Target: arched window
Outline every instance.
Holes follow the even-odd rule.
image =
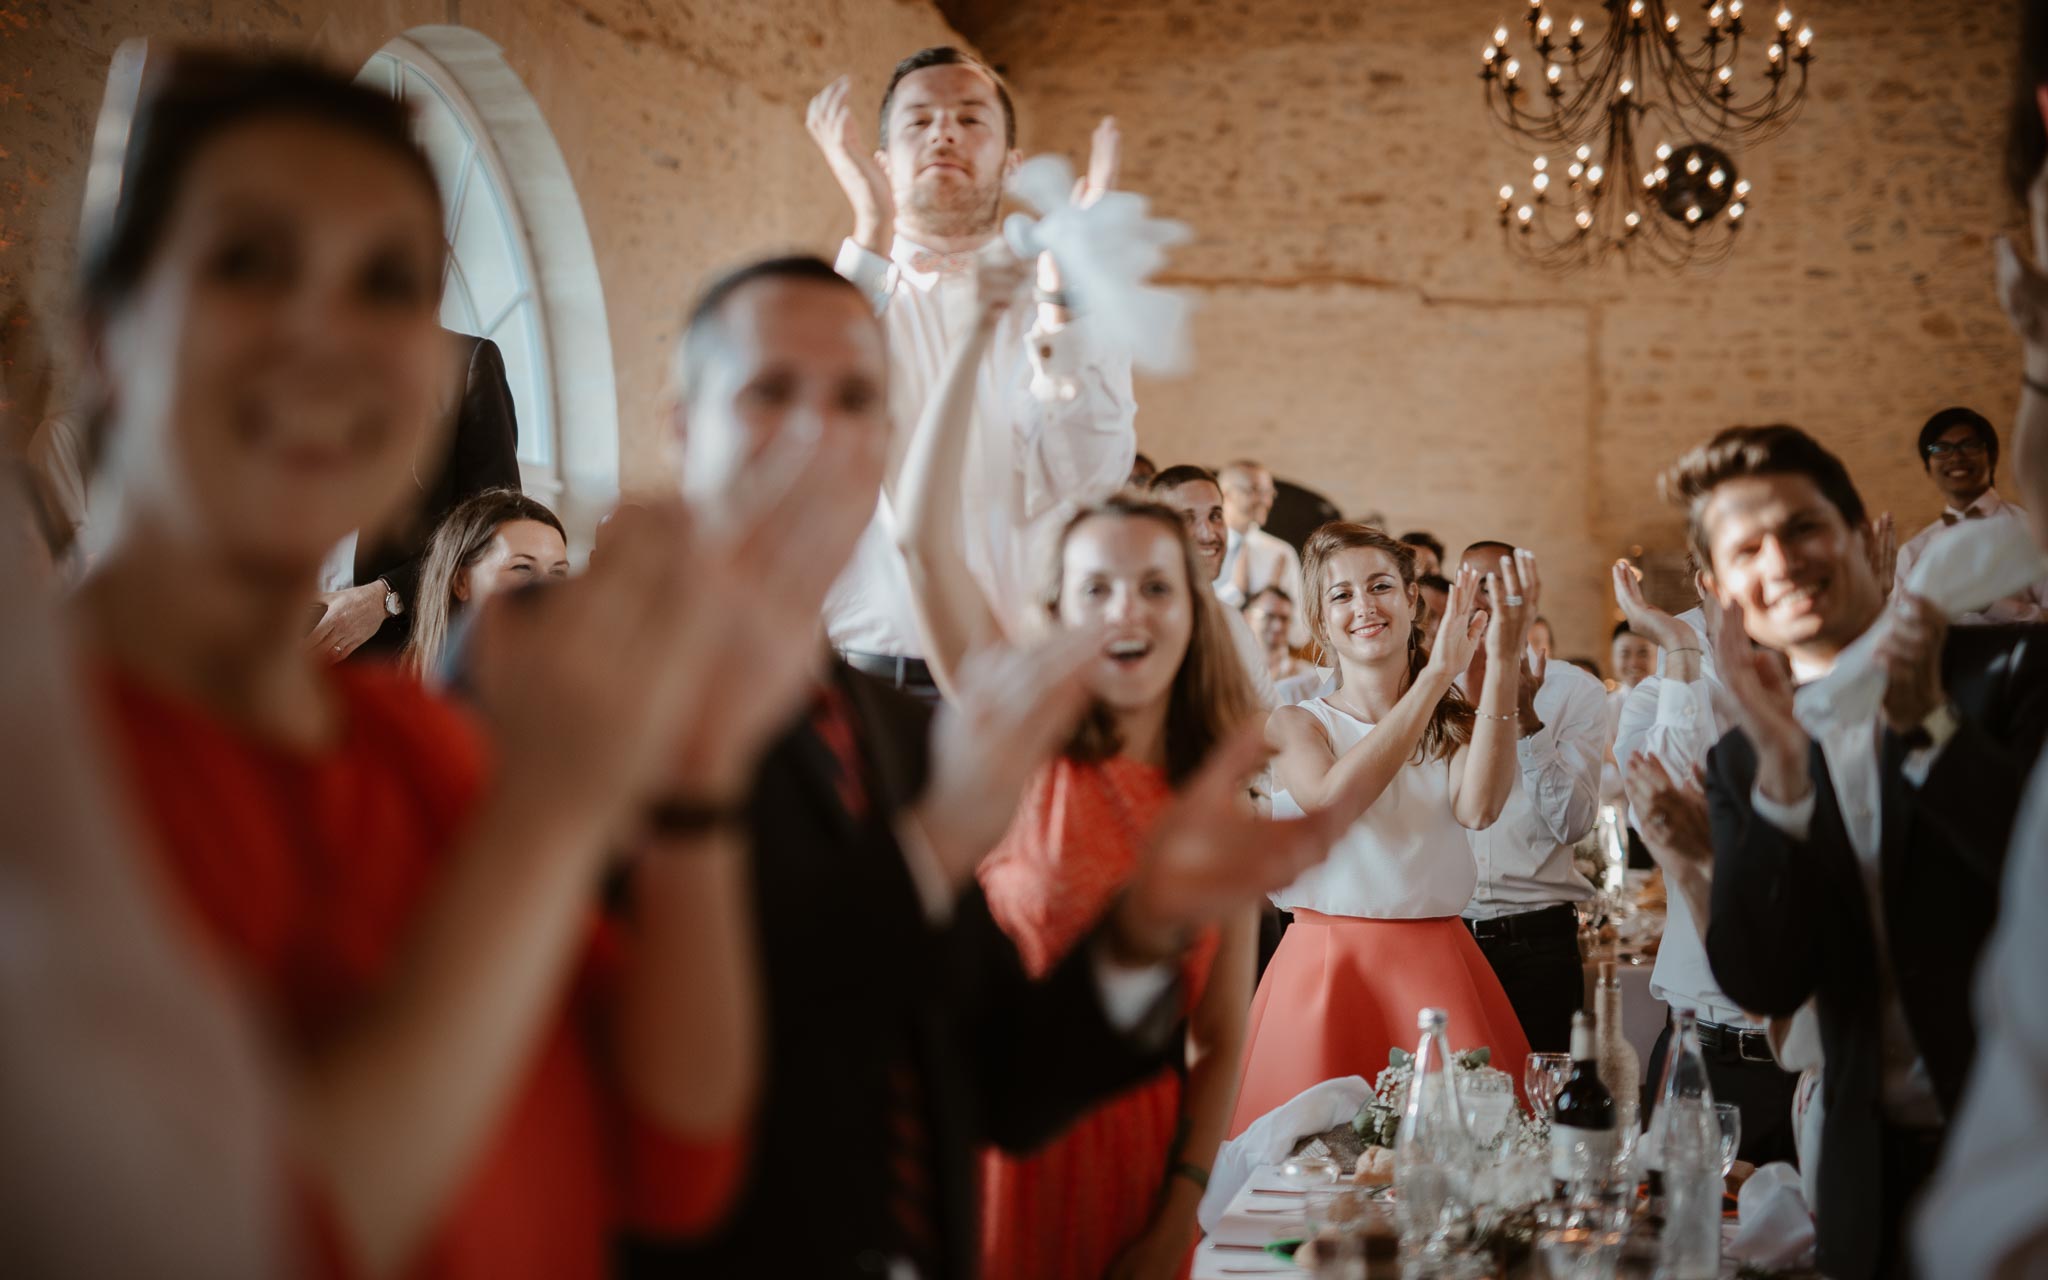
[[[526,491],[556,507],[578,542],[617,492],[617,410],[608,331],[593,250],[562,155],[533,100],[492,41],[467,27],[435,26],[414,29],[384,45],[365,65],[358,79],[409,104],[416,113],[418,134],[442,189],[450,254],[441,310],[444,327],[489,338],[501,349],[518,418],[518,453]]]

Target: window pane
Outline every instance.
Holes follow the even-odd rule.
[[[454,255],[460,263],[477,315],[486,324],[504,312],[525,286],[510,237],[506,211],[493,184],[481,166],[472,163],[466,195],[451,237]]]
[[[452,206],[458,196],[460,176],[472,150],[472,140],[461,119],[430,82],[411,67],[404,70],[404,99],[414,110],[416,134],[432,165],[445,202]]]

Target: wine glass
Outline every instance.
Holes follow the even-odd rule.
[[[1557,1096],[1570,1076],[1573,1064],[1569,1054],[1531,1052],[1525,1060],[1524,1088],[1533,1114],[1547,1120],[1551,1117]]]
[[[1741,1130],[1741,1111],[1735,1103],[1715,1103],[1714,1108],[1719,1125],[1721,1166],[1721,1173],[1724,1180],[1731,1170],[1740,1146]]]

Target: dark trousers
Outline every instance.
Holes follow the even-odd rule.
[[[1578,944],[1576,915],[1567,904],[1489,921],[1466,921],[1513,1007],[1532,1052],[1569,1053],[1572,1014],[1584,1008],[1584,971]],[[1511,1073],[1519,1070],[1520,1064],[1498,1064]]]
[[[1797,1164],[1792,1105],[1800,1076],[1779,1067],[1775,1061],[1760,1061],[1723,1054],[1706,1053],[1705,1063],[1715,1102],[1736,1104],[1741,1113],[1741,1139],[1736,1158],[1757,1166],[1776,1161]],[[1659,1091],[1673,1029],[1668,1019],[1644,1071],[1641,1113],[1646,1123],[1661,1098]]]
[[[1880,1154],[1883,1167],[1881,1223],[1874,1225],[1885,1233],[1885,1245],[1879,1256],[1878,1276],[1906,1280],[1915,1275],[1907,1235],[1913,1201],[1934,1173],[1939,1161],[1941,1132],[1883,1125]]]
[[[1259,923],[1258,954],[1255,982],[1261,979],[1293,917],[1291,912],[1284,911],[1268,902],[1262,905]]]

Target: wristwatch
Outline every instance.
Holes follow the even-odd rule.
[[[387,579],[378,579],[384,587],[384,610],[388,618],[402,615],[404,611],[404,601],[396,589]]]

